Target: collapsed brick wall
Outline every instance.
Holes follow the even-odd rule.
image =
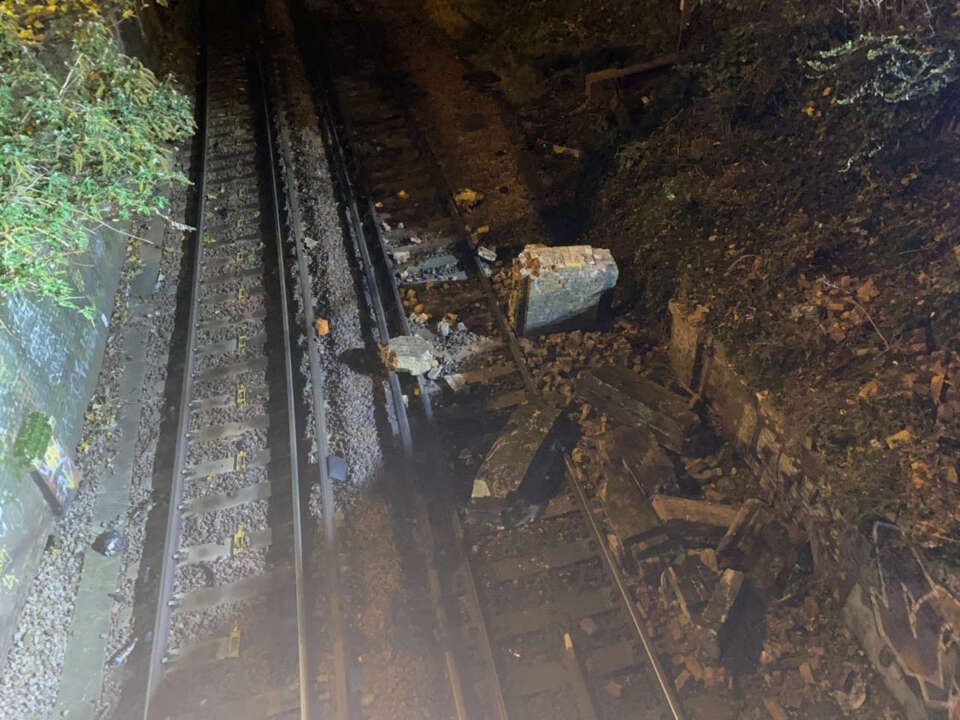
[[[844,619],[910,720],[936,717],[960,720],[960,601],[933,578],[916,550],[908,543],[900,529],[886,519],[874,518],[857,528],[844,525],[819,491],[828,470],[822,458],[790,430],[790,421],[768,395],[755,392],[735,368],[723,346],[710,335],[706,308],[690,308],[675,300],[669,306],[672,321],[669,355],[677,379],[702,397],[720,433],[735,446],[760,480],[763,497],[782,514],[795,518],[806,530],[813,552],[816,573],[837,583],[840,598],[845,598]]]

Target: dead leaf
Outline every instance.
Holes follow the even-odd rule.
[[[861,399],[866,399],[874,397],[878,394],[879,387],[878,383],[874,380],[870,380],[861,387],[858,392],[858,397]]]
[[[772,696],[767,696],[763,698],[763,703],[769,714],[772,720],[789,720],[789,719],[785,711],[776,698]]]
[[[907,427],[902,430],[886,437],[886,443],[889,449],[894,449],[901,445],[908,443],[912,440],[912,434]]]
[[[945,379],[943,374],[935,374],[931,380],[930,387],[931,397],[936,405],[940,404],[943,394],[944,381]]]
[[[459,205],[467,207],[472,207],[480,203],[484,198],[484,193],[468,188],[460,190],[454,195],[455,202]]]
[[[859,301],[863,303],[868,302],[872,300],[879,295],[879,293],[874,282],[873,278],[870,278],[857,289],[856,294]]]
[[[955,464],[951,463],[944,470],[944,477],[947,482],[954,485],[960,484],[960,475],[959,475]]]
[[[555,155],[567,155],[579,159],[581,155],[581,150],[565,146],[553,144],[552,149]]]

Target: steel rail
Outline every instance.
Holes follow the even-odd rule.
[[[410,104],[399,94],[396,84],[390,84],[389,89],[399,110],[420,149],[433,167],[434,183],[442,192],[443,202],[453,219],[461,249],[470,260],[472,267],[477,274],[492,314],[515,362],[528,396],[532,399],[539,395],[528,368],[517,338],[500,307],[494,288],[476,252],[470,237],[464,230],[467,224],[454,199],[452,188],[443,165],[439,161],[433,147],[410,108]],[[369,56],[375,61],[378,72],[385,72],[379,53],[372,43],[369,34],[363,33]],[[363,27],[358,10],[352,6],[351,0],[342,0],[356,25]],[[385,245],[385,241],[381,236],[381,243]]]
[[[643,647],[665,701],[674,720],[683,720],[683,714],[669,678],[665,675],[624,582],[623,576],[606,546],[604,537],[587,504],[585,493],[577,478],[569,472],[572,467],[569,458],[565,456],[569,476],[580,506],[580,510],[596,539],[608,573],[615,585]],[[499,304],[491,282],[484,272],[469,237],[461,231],[460,236],[463,247],[472,260],[501,333],[505,338],[530,399],[539,399],[541,395],[534,383],[518,340]],[[445,203],[460,228],[464,228],[464,219],[453,199],[452,189],[443,166],[438,160],[431,144],[413,114],[409,104],[399,94],[395,85],[391,84],[390,89],[395,101],[425,155],[432,160],[436,179],[442,190]],[[380,58],[370,41],[369,35],[363,34],[368,48],[379,69],[383,69]],[[348,0],[344,0],[355,23],[362,27],[356,11]]]
[[[256,65],[260,89],[269,173],[278,269],[278,279],[281,301],[288,426],[289,432],[291,491],[292,500],[295,595],[298,635],[298,655],[300,710],[300,720],[311,720],[312,684],[309,661],[307,627],[304,602],[303,540],[299,470],[299,454],[290,329],[290,316],[287,290],[283,231],[281,225],[278,186],[275,168],[275,157],[270,129],[270,117],[261,59],[258,52]],[[300,285],[309,301],[309,276],[304,273],[302,248],[298,240],[297,247],[301,263]],[[315,408],[323,405],[322,386],[314,383],[311,389]],[[321,483],[330,484],[324,456],[319,464],[321,468]],[[317,369],[313,344],[309,345],[312,374]],[[313,317],[312,305],[306,303],[304,307],[305,319]],[[307,323],[307,338],[313,338],[313,325],[311,321]],[[325,430],[325,426],[319,424],[318,430]]]
[[[603,533],[591,511],[580,479],[579,472],[568,454],[564,453],[564,461],[568,480],[572,486],[582,514],[585,518],[598,547],[608,574],[615,585],[618,593],[629,614],[634,629],[640,640],[672,716],[676,720],[683,720],[683,716],[677,699],[672,688],[672,683],[661,666],[651,642],[648,637],[639,614],[616,562],[609,550]]]
[[[340,134],[336,126],[340,124],[350,136],[350,127],[340,109],[332,77],[326,71],[321,79],[321,98],[325,110],[323,123],[341,191],[347,207],[346,218],[349,233],[360,251],[367,283],[367,291],[376,314],[380,342],[387,343],[390,336],[373,260],[368,249],[355,188],[351,180]],[[443,649],[443,656],[456,716],[460,720],[469,720],[461,679],[455,656],[450,644],[449,621],[444,607],[439,575],[436,569],[434,553],[435,541],[423,497],[416,493],[414,500],[414,511],[422,520],[427,556],[426,560],[428,586],[434,606],[438,640]],[[404,311],[392,262],[388,253],[386,240],[377,221],[372,199],[368,198],[366,204],[367,216],[374,233],[388,280],[389,292],[397,310],[403,334],[410,334],[410,326]],[[397,374],[390,370],[389,375],[391,394],[405,456],[409,459],[413,450],[413,440],[406,408]],[[429,425],[434,419],[430,402],[422,376],[416,376],[425,417]],[[495,693],[498,720],[508,720],[498,678]],[[408,466],[403,469],[405,482],[411,483]],[[488,663],[495,669],[491,652],[487,643]],[[486,627],[480,628],[486,638]],[[473,597],[476,598],[476,590],[473,586]]]
[[[203,238],[207,229],[206,214],[210,143],[217,139],[208,132],[212,100],[207,91],[211,80],[208,43],[204,40],[201,49],[200,87],[198,93],[200,150],[196,229],[193,234],[193,257],[185,362],[183,374],[163,557],[146,680],[142,717],[146,720],[153,718],[155,696],[164,676],[164,664],[174,605],[173,594],[181,538],[182,522],[181,504],[189,443],[193,387],[196,377],[197,340],[202,268],[205,256]],[[270,173],[273,222],[277,256],[284,353],[284,381],[290,464],[295,592],[298,642],[299,716],[301,720],[312,720],[312,691],[304,594],[303,529],[298,460],[299,456],[291,338],[279,199],[265,90],[261,63],[258,56],[256,65],[261,93],[267,157]]]
[[[289,215],[289,232],[294,241],[300,281],[301,301],[309,358],[314,435],[317,448],[318,472],[320,483],[325,549],[325,578],[328,590],[334,667],[334,715],[341,720],[346,720],[350,715],[343,613],[340,601],[340,576],[336,550],[335,513],[333,486],[327,463],[329,455],[325,404],[322,392],[325,376],[319,362],[319,352],[315,328],[314,300],[310,286],[307,253],[304,245],[298,192],[287,123],[281,107],[274,112],[277,119],[277,140],[283,164],[284,185]],[[279,97],[279,80],[274,67],[275,91]],[[269,99],[265,93],[264,102]]]
[[[322,99],[328,115],[325,119],[338,172],[342,175],[341,185],[347,192],[347,204],[354,222],[362,238],[362,223],[340,138],[336,127],[339,122],[349,137],[353,136],[352,129],[338,102],[335,85],[329,66],[325,65],[321,83]],[[492,681],[493,710],[496,720],[509,720],[504,693],[497,669],[475,580],[463,543],[463,531],[455,509],[451,513],[454,532],[465,567],[468,599],[476,609],[483,662]],[[483,272],[475,253],[469,248],[475,271],[479,276],[488,301],[510,348],[528,394],[535,389],[516,340],[499,311],[490,281]],[[387,251],[387,242],[380,228],[372,198],[368,198],[366,208],[387,274],[391,295],[398,308],[402,331],[410,335],[410,327],[403,308],[393,264]],[[458,720],[466,720],[466,705],[454,654],[446,642],[446,615],[438,606],[437,616],[441,642]],[[423,378],[418,375],[417,379],[427,424],[433,426],[434,417]],[[439,580],[432,562],[428,558],[428,581],[435,603],[443,603],[439,593]],[[424,139],[405,106],[401,115],[416,135],[417,142],[423,145]],[[469,240],[462,232],[462,219],[453,203],[454,219],[459,225],[457,232],[461,244],[469,247]],[[406,406],[395,399],[394,403],[408,428]],[[368,275],[375,277],[368,252],[362,255]],[[362,26],[349,2],[342,3],[358,27]],[[453,202],[445,177],[440,176],[440,185]],[[378,69],[382,69],[378,54],[370,47],[370,56],[374,58]],[[425,146],[435,168],[440,169],[431,148]],[[412,453],[412,437],[404,450],[408,456]],[[429,526],[429,518],[425,516],[425,524]],[[384,326],[384,338],[389,338]]]
[[[494,712],[497,720],[509,720],[509,715],[493,652],[485,615],[479,599],[475,576],[466,550],[464,532],[457,509],[452,507],[450,512],[453,529],[463,558],[463,566],[466,579],[466,589],[469,601],[479,614],[477,621],[477,627],[480,637],[484,664],[489,674],[494,678],[493,699]]]
[[[337,125],[342,117],[330,76],[325,72],[320,82],[321,100],[325,111],[322,124],[327,136],[335,173],[346,206],[344,215],[349,235],[361,257],[367,294],[374,312],[379,340],[383,344],[389,343],[390,336],[386,313],[378,287],[376,272],[370,252],[357,199],[357,192],[350,177],[346,158]],[[409,457],[412,452],[412,438],[398,375],[392,370],[388,370],[388,381],[404,454]],[[422,378],[418,378],[422,399],[424,397]],[[400,305],[401,319],[406,322]],[[399,292],[394,296],[399,299]]]
[[[199,300],[199,290],[203,252],[202,238],[205,230],[207,163],[209,140],[207,133],[210,107],[207,89],[209,73],[207,46],[204,42],[200,53],[201,77],[198,90],[198,103],[202,110],[202,120],[198,128],[201,140],[196,228],[193,233],[194,261],[192,267],[191,289],[186,346],[186,356],[181,391],[165,540],[147,675],[143,709],[143,720],[148,720],[153,696],[163,676],[163,661],[167,646],[172,608],[169,603],[173,591],[176,572],[175,555],[179,548],[181,517],[179,506],[182,500],[182,481],[185,471],[188,442],[186,431],[190,418]],[[204,13],[203,32],[206,33],[206,19]]]

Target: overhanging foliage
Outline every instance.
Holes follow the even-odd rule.
[[[87,249],[90,228],[163,210],[164,198],[157,190],[165,182],[186,182],[185,178],[171,167],[167,142],[187,137],[194,128],[189,100],[175,89],[170,78],[161,82],[137,60],[122,53],[98,5],[86,3],[67,8],[66,14],[56,4],[27,6],[15,0],[0,0],[0,297],[20,291],[89,314],[93,311],[83,298],[78,263]],[[133,10],[116,6],[110,9],[114,16],[125,15]]]

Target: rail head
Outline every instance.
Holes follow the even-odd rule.
[[[208,124],[210,111],[207,90],[209,75],[208,53],[204,42],[199,58],[198,111],[198,129],[200,150],[195,229],[192,234],[193,257],[185,357],[181,387],[168,513],[156,608],[154,618],[143,700],[142,714],[143,720],[150,720],[152,700],[164,675],[164,664],[172,610],[170,602],[174,587],[181,525],[180,505],[181,501],[188,446],[187,431],[190,422],[199,300],[199,287],[203,253],[203,238],[205,233],[207,156],[209,147]],[[202,12],[203,34],[206,30],[206,15]]]
[[[675,720],[684,720],[679,702],[673,689],[672,681],[667,676],[658,659],[654,648],[647,634],[641,617],[615,559],[607,546],[605,537],[589,505],[580,472],[568,454],[564,453],[564,458],[567,480],[571,485],[581,513],[585,519],[598,548],[608,575],[611,579],[631,620],[632,627],[640,641],[671,716]]]

